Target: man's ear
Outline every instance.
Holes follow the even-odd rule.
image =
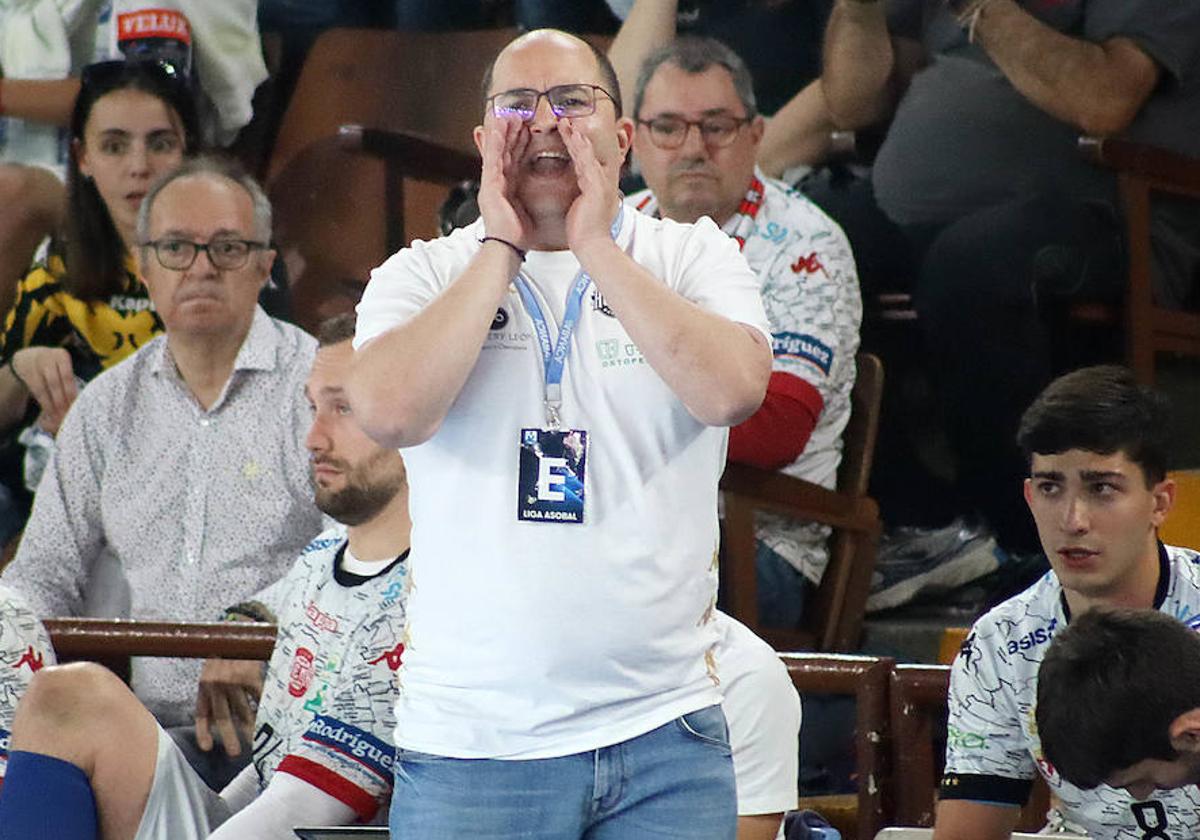
[[[1169,735],[1171,745],[1177,752],[1196,755],[1200,753],[1200,706],[1181,714],[1172,721],[1169,727]]]
[[[633,120],[627,117],[622,117],[617,120],[616,126],[618,147],[621,153],[622,162],[629,157],[635,131],[635,126]]]
[[[1171,479],[1167,478],[1155,485],[1151,490],[1154,500],[1154,508],[1152,514],[1153,524],[1157,527],[1161,526],[1174,505],[1176,493],[1176,483]]]
[[[477,149],[481,156],[483,152],[484,138],[484,132],[485,130],[483,125],[477,125],[473,130],[473,139]]]
[[[271,280],[271,274],[275,261],[278,256],[278,251],[274,248],[270,248],[263,251],[263,267],[264,277],[260,286],[260,290],[268,285]]]
[[[749,134],[756,150],[760,146],[765,129],[765,119],[760,115],[756,115],[747,127]]]
[[[1027,505],[1032,511],[1032,479],[1026,478],[1023,482],[1023,495]]]

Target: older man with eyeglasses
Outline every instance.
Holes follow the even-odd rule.
[[[390,828],[397,837],[732,838],[735,830],[735,790],[714,649],[719,639],[714,616],[717,482],[722,468],[727,431],[758,408],[770,373],[769,332],[754,276],[734,244],[710,222],[681,225],[623,209],[616,183],[634,128],[623,112],[612,69],[601,53],[567,33],[543,30],[522,36],[504,48],[484,80],[484,116],[474,135],[482,156],[479,221],[434,242],[416,242],[374,271],[358,311],[356,367],[347,393],[360,424],[380,442],[405,449],[412,521],[410,616],[397,713],[397,760]]]
[[[270,318],[256,304],[273,260],[270,204],[255,182],[225,162],[202,158],[190,161],[155,185],[142,203],[138,223],[141,273],[166,332],[96,379],[80,395],[64,421],[18,551],[2,580],[24,594],[38,616],[115,615],[146,619],[207,621],[221,619],[224,609],[282,577],[297,553],[323,526],[314,503],[304,439],[310,418],[302,390],[315,352],[315,340],[297,328]],[[156,659],[133,662],[132,684],[137,695],[166,727],[191,727],[199,662]]]
[[[649,189],[631,196],[627,203],[646,213],[686,223],[707,215],[734,239],[757,275],[773,334],[774,366],[763,407],[730,432],[729,460],[782,471],[833,488],[841,456],[841,435],[849,417],[862,308],[856,269],[848,242],[841,229],[812,202],[780,181],[768,179],[755,165],[764,125],[757,111],[750,76],[740,56],[713,39],[682,38],[648,56],[639,73],[633,105],[637,127],[632,147]],[[818,584],[827,564],[827,528],[770,517],[760,522],[757,564],[760,617],[769,626],[795,627],[801,618],[806,593]]]

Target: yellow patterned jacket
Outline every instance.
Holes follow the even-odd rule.
[[[131,254],[125,258],[125,287],[104,302],[85,302],[72,295],[63,285],[66,268],[60,255],[51,253],[46,261],[36,265],[19,283],[16,301],[4,320],[0,343],[0,364],[22,348],[33,346],[61,346],[68,349],[76,376],[86,381],[130,355],[163,331],[163,326],[152,305],[137,272],[136,263]]]

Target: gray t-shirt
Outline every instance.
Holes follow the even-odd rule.
[[[900,224],[936,224],[948,222],[970,211],[1036,193],[1072,194],[1084,199],[1113,201],[1115,192],[1113,175],[1082,161],[1075,148],[1080,131],[1046,114],[1021,95],[979,46],[971,43],[940,0],[888,0],[889,28],[894,35],[921,41],[930,63],[916,75],[900,103],[874,167],[874,186],[880,206]],[[1160,84],[1127,133],[1128,137],[1190,154],[1200,154],[1200,2],[1190,0],[1020,0],[1028,12],[1062,33],[1098,43],[1117,36],[1131,38],[1163,69]]]

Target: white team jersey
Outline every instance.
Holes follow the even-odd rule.
[[[44,666],[56,664],[55,655],[45,629],[20,594],[8,586],[0,585],[0,779],[4,776],[7,764],[11,726],[16,706],[34,674]]]
[[[773,370],[795,376],[813,386],[824,400],[818,420],[802,453],[782,471],[828,488],[834,488],[842,450],[842,433],[849,418],[862,311],[857,271],[848,239],[838,225],[810,200],[781,181],[769,179],[756,169],[754,181],[738,212],[723,224],[723,230],[742,244],[742,252],[758,279],[773,338]],[[757,536],[813,582],[818,584],[827,564],[828,527],[764,515]],[[646,214],[658,215],[658,203],[648,189],[627,198],[628,203]]]
[[[1061,586],[1052,571],[1029,589],[997,606],[976,622],[951,670],[946,773],[942,786],[942,798],[1023,804],[1035,773],[1040,772],[1062,804],[1058,812],[1051,812],[1050,824],[1069,827],[1096,840],[1182,840],[1200,837],[1200,790],[1195,786],[1155,793],[1148,801],[1136,802],[1123,790],[1104,786],[1085,792],[1063,780],[1043,755],[1036,727],[1035,711],[1037,670],[1054,633],[1066,623]],[[1162,547],[1159,555],[1165,570],[1156,599],[1157,609],[1193,626],[1200,622],[1200,554],[1186,548]]]
[[[375,577],[353,586],[342,585],[334,578],[334,565],[346,541],[344,527],[325,532],[310,544],[274,592],[281,606],[278,615],[279,634],[270,663],[256,721],[254,762],[264,789],[276,770],[297,776],[354,808],[362,821],[370,821],[378,806],[390,798],[394,749],[391,742],[396,694],[395,674],[403,651],[407,563],[402,560]]]

